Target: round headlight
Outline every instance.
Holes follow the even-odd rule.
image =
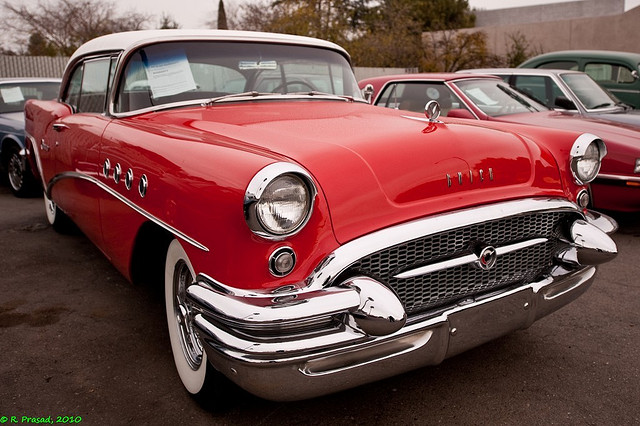
[[[577,184],[582,185],[590,182],[595,179],[600,169],[602,159],[606,153],[606,148],[602,140],[593,135],[583,134],[574,143],[571,152],[571,169]]]
[[[260,170],[251,181],[246,190],[244,203],[245,219],[250,229],[256,234],[269,239],[278,240],[283,239],[298,232],[307,222],[311,214],[317,191],[309,174],[299,166],[288,163],[274,163]]]
[[[305,220],[309,212],[311,201],[309,191],[303,180],[294,175],[285,175],[277,178],[269,184],[268,184],[256,205],[257,218],[265,229],[267,231],[276,235],[281,235],[290,233],[296,230]]]

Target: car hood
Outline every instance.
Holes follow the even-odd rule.
[[[553,157],[535,144],[511,133],[493,130],[467,122],[463,124],[428,123],[415,114],[412,119],[402,117],[412,114],[367,105],[342,102],[257,102],[178,110],[149,114],[139,117],[136,121],[202,142],[235,144],[242,148],[285,157],[300,164],[313,175],[327,200],[337,240],[344,242],[378,229],[425,215],[513,198],[536,196],[562,195],[563,191],[558,169]]]
[[[500,116],[496,118],[498,121],[534,125],[593,134],[604,140],[610,152],[612,147],[620,147],[624,146],[636,150],[638,149],[638,138],[640,138],[640,128],[634,126],[617,123],[597,117],[584,117],[557,111],[544,111],[546,112],[526,113]]]
[[[640,128],[640,110],[632,110],[628,111],[613,113],[599,113],[589,114],[593,117],[599,119],[611,121],[616,123],[620,123],[624,124],[629,125],[636,128]]]

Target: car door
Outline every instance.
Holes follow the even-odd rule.
[[[78,64],[73,71],[62,100],[72,108],[73,113],[55,120],[48,131],[51,135],[49,140],[53,140],[56,181],[52,189],[52,197],[58,205],[98,247],[103,246],[99,213],[100,198],[105,196],[104,191],[100,189],[100,178],[103,168],[99,161],[101,137],[111,118],[105,113],[107,96],[116,58],[105,56],[85,60]]]

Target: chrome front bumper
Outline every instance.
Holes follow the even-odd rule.
[[[618,253],[614,242],[594,224],[588,214],[585,220],[577,220],[571,227],[571,243],[557,254],[557,266],[542,280],[462,300],[453,305],[407,318],[395,294],[382,284],[368,277],[357,277],[327,286],[310,284],[305,291],[271,294],[238,293],[208,277],[200,275],[196,283],[188,288],[188,297],[193,307],[193,322],[210,362],[220,371],[241,387],[263,398],[274,400],[295,400],[309,398],[346,389],[399,374],[422,366],[435,365],[452,356],[519,329],[527,328],[535,321],[576,299],[592,284],[596,271],[595,265],[612,259]],[[324,276],[333,265],[329,262],[317,270],[315,276]],[[606,222],[609,229],[615,229],[615,223],[602,216],[597,216],[601,224]]]

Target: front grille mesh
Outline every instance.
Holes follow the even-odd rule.
[[[459,299],[502,287],[531,281],[548,272],[552,266],[553,255],[557,248],[560,225],[574,214],[569,212],[539,212],[500,219],[466,227],[448,230],[396,245],[366,256],[350,266],[347,273],[367,275],[386,284],[397,293],[409,315],[440,306]],[[398,273],[421,266],[471,253],[474,245],[483,244],[497,247],[541,237],[548,238],[547,242],[499,256],[496,266],[487,271],[468,265],[454,267],[420,276],[402,279],[394,278]]]

